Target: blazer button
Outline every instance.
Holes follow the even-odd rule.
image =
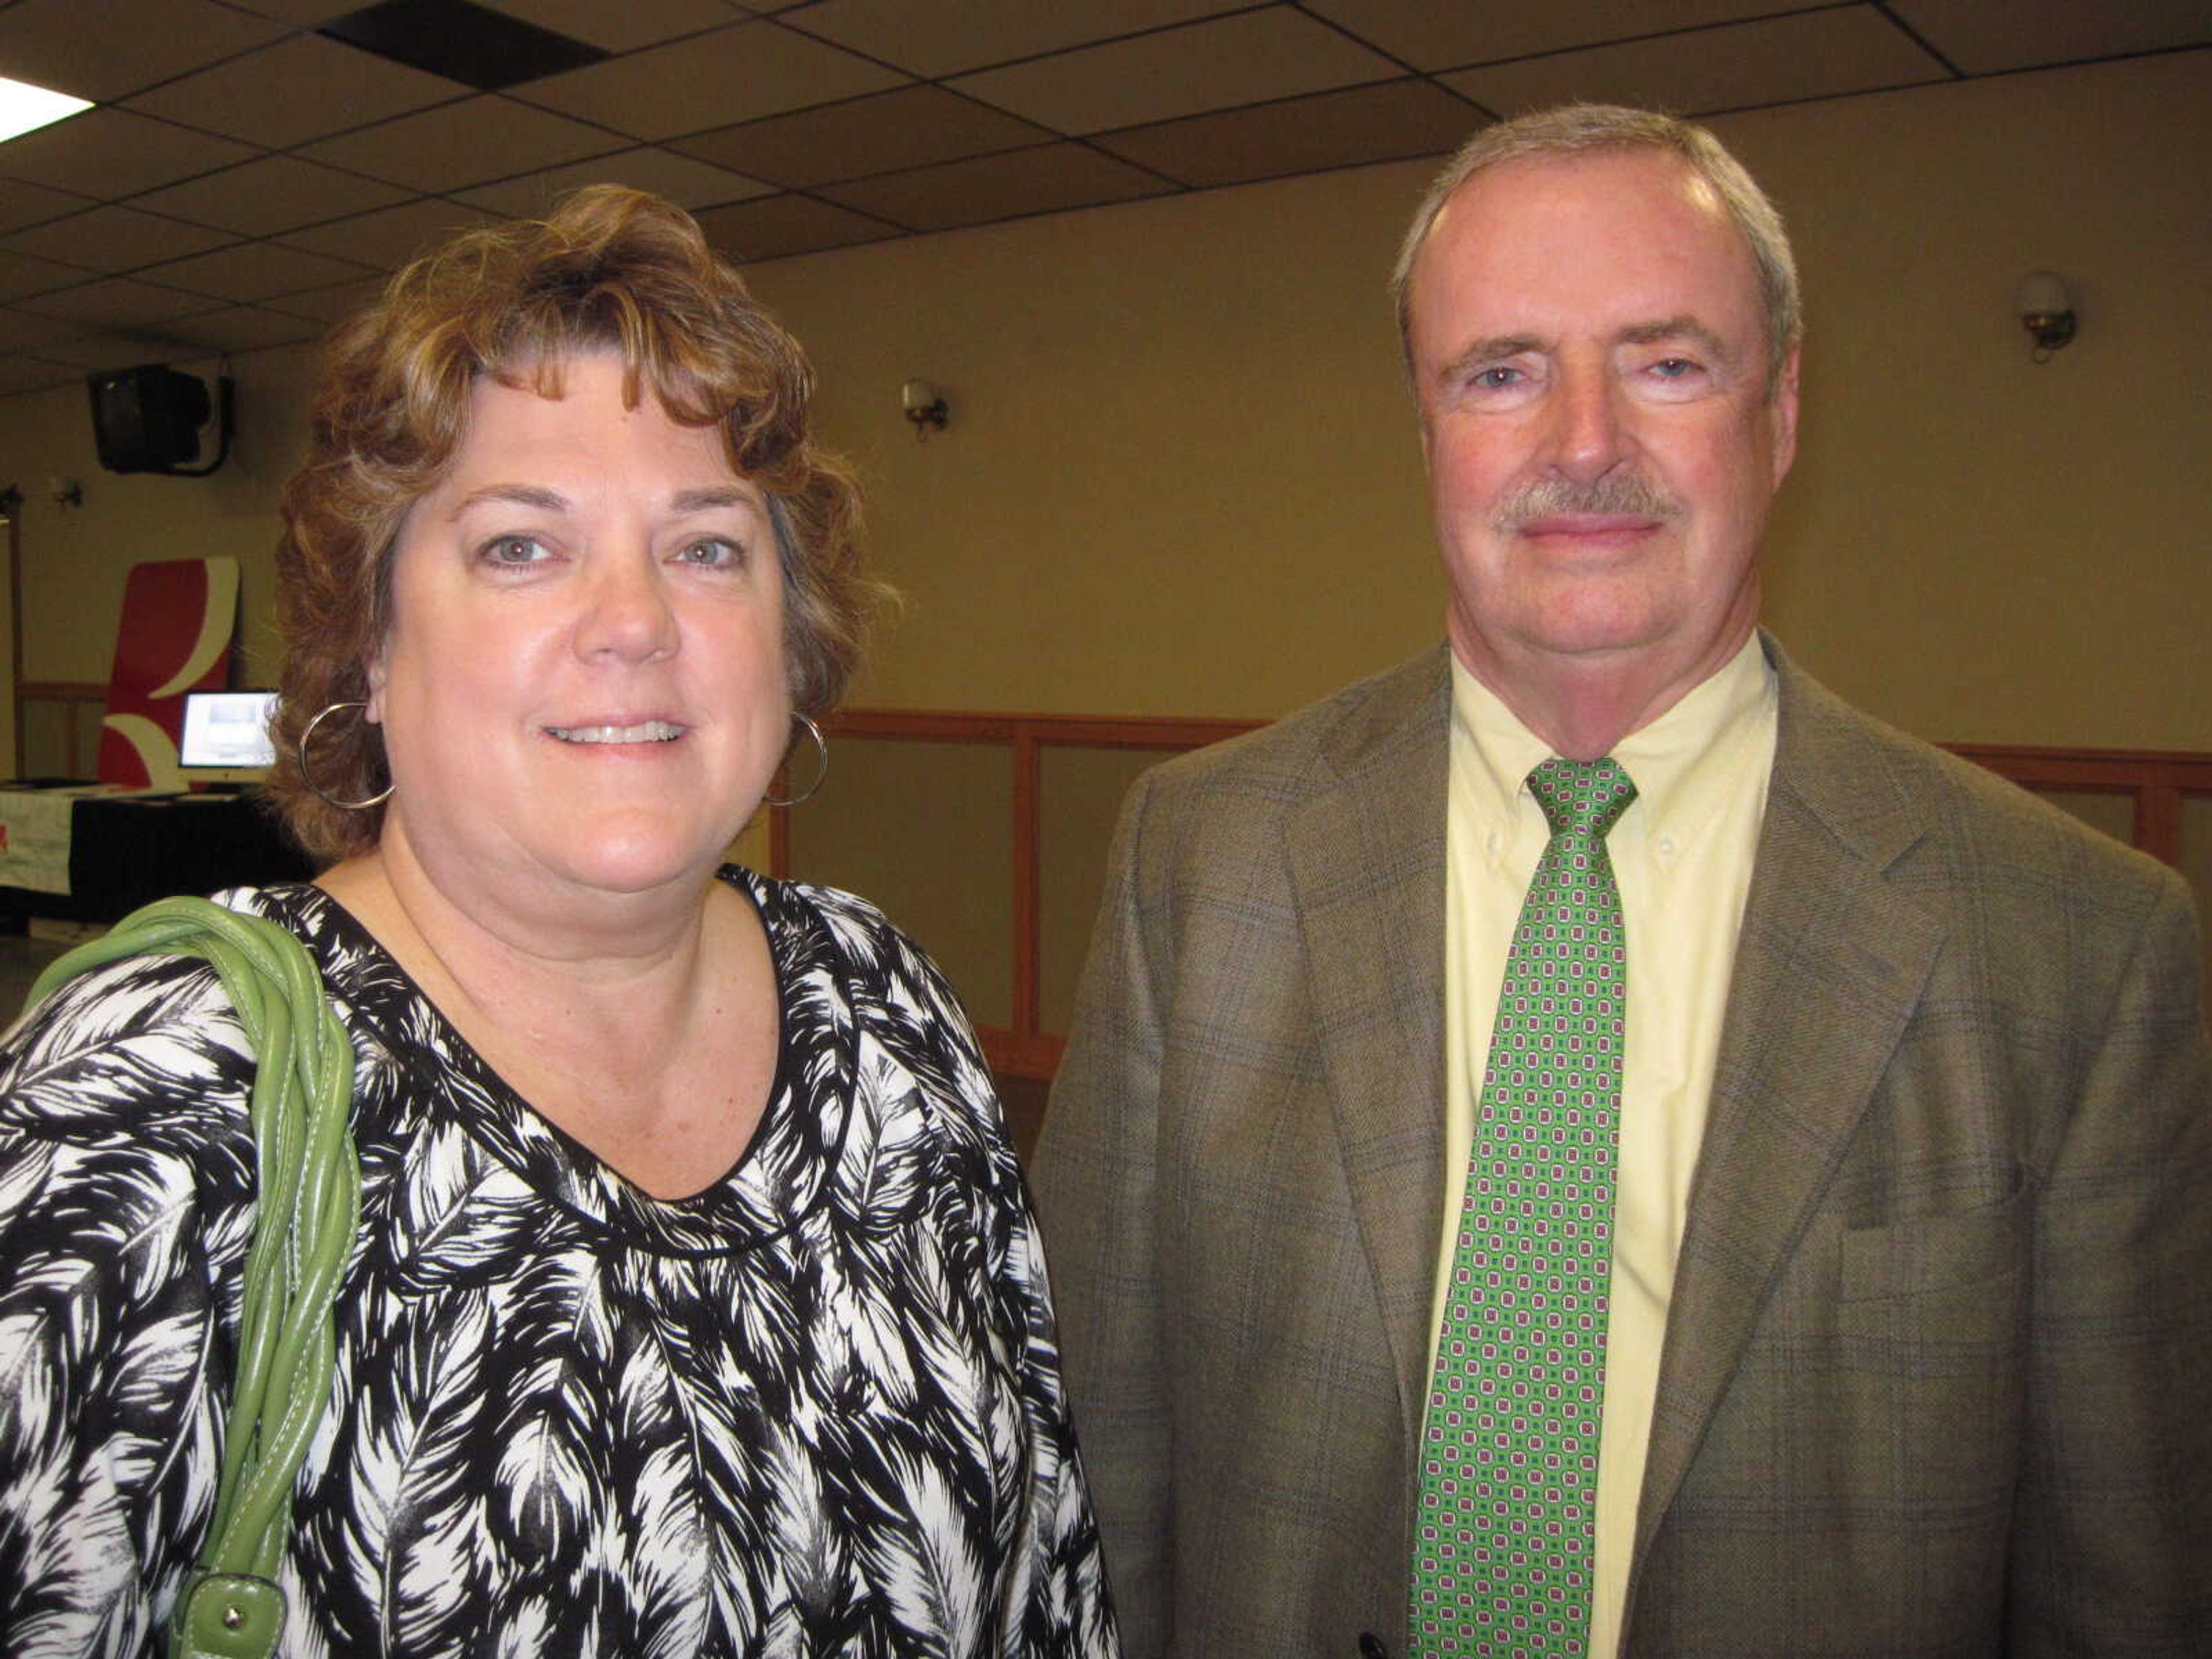
[[[1384,1644],[1372,1632],[1361,1633],[1358,1638],[1358,1646],[1361,1659],[1389,1659],[1388,1650]]]

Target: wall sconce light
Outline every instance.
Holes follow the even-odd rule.
[[[76,478],[55,475],[49,477],[49,497],[57,508],[82,507],[85,502],[82,482]]]
[[[2033,360],[2038,362],[2048,362],[2052,353],[2069,342],[2076,332],[2076,318],[2067,286],[2062,276],[2047,270],[2037,270],[2024,276],[2016,291],[2014,307],[2022,325],[2034,342]]]
[[[931,430],[943,431],[949,423],[949,404],[940,391],[925,380],[913,379],[902,383],[902,402],[904,416],[915,427],[918,439],[926,439]]]

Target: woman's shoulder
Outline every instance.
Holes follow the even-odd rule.
[[[245,1031],[216,970],[200,957],[167,954],[132,956],[93,967],[64,982],[22,1013],[0,1042],[0,1132],[23,1144],[102,1149],[149,1164],[175,1157],[197,1164],[210,1148],[247,1133],[245,1104],[254,1064]]]
[[[728,866],[723,876],[750,894],[768,924],[788,1007],[800,986],[811,999],[824,977],[835,981],[857,1024],[907,1066],[951,1081],[951,1091],[963,1098],[991,1097],[987,1068],[965,1009],[956,989],[921,945],[868,900],[842,890],[819,884],[767,878],[738,866]]]
[[[856,894],[829,885],[769,878],[732,865],[723,875],[750,894],[765,921],[781,966],[831,955],[863,1000],[887,1000],[900,1006],[919,1005],[949,1019],[963,1038],[969,1034],[969,1020],[957,994],[924,947],[873,902]]]
[[[166,1125],[186,1125],[204,1139],[207,1107],[243,1100],[255,1064],[251,1042],[218,970],[206,957],[187,950],[155,947],[106,960],[81,957],[85,963],[25,1008],[0,1041],[0,1125],[26,1133],[51,1132],[71,1138],[128,1132],[158,1147]],[[319,969],[328,960],[327,919],[319,892],[307,886],[228,889],[212,901],[224,909],[273,921],[305,942]]]

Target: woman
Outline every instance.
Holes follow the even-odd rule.
[[[850,483],[808,440],[806,365],[684,214],[641,193],[598,186],[540,223],[470,234],[404,272],[329,348],[307,459],[284,494],[279,611],[288,645],[274,799],[304,844],[337,860],[313,886],[236,891],[224,902],[280,921],[307,945],[355,1041],[362,1223],[337,1304],[337,1388],[299,1481],[284,1568],[287,1652],[349,1654],[1111,1654],[1115,1643],[1029,1210],[988,1077],[953,996],[922,956],[860,900],[717,866],[786,752],[844,684],[869,590],[854,561]],[[0,1078],[0,1651],[136,1653],[154,1642],[206,1530],[252,1199],[240,1027],[206,966],[140,957],[76,980],[9,1037]]]

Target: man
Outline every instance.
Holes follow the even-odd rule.
[[[2212,1110],[2194,921],[2179,879],[1994,780],[1844,708],[1757,631],[1761,528],[1795,450],[1799,361],[1796,276],[1778,217],[1710,133],[1645,112],[1580,106],[1489,129],[1460,154],[1422,208],[1400,264],[1400,311],[1451,599],[1448,646],[1241,740],[1158,768],[1132,791],[1037,1171],[1073,1391],[1131,1656],[2183,1654],[2212,1652]],[[1573,1010],[1572,1056],[1530,1058],[1529,1008]],[[1530,963],[1555,933],[1570,979],[1530,991]],[[1570,824],[1557,780],[1606,802]]]

